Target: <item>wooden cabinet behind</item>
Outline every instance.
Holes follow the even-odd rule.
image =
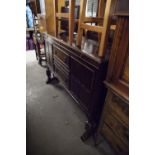
[[[104,82],[108,89],[108,92],[106,97],[105,104],[102,114],[102,118],[101,118],[99,130],[100,134],[104,136],[109,142],[113,147],[119,155],[128,155],[129,153],[129,98],[128,100],[129,92],[129,18],[127,15],[123,16],[124,15],[118,15],[116,30],[114,37],[112,48],[109,61],[107,76],[106,81],[104,81]]]
[[[116,151],[118,154],[119,155],[128,155],[129,151],[129,126],[129,117],[128,119],[129,111],[128,102],[121,98],[116,92],[111,89],[109,89],[106,98],[104,109],[102,116],[100,130],[101,135],[103,135]]]

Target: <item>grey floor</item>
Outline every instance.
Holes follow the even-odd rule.
[[[45,84],[46,78],[45,72],[45,68],[40,67],[36,60],[34,51],[26,52],[26,59],[27,57],[26,66],[26,85],[27,83],[26,90],[27,90],[26,95],[27,102],[26,109],[27,114],[26,118],[27,126],[26,132],[27,142],[27,155],[112,155],[114,154],[107,143],[103,139],[103,141],[99,146],[95,147],[92,139],[91,138],[85,143],[80,140],[80,137],[84,131],[84,122],[86,118],[82,111],[79,108],[71,97],[67,93],[60,84],[56,85],[49,85]]]

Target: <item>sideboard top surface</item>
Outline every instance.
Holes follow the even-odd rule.
[[[107,61],[103,58],[101,58],[93,54],[89,53],[86,53],[88,52],[82,50],[76,46],[71,46],[67,43],[62,40],[50,35],[46,33],[44,33],[44,36],[47,41],[52,44],[53,42],[53,41],[57,44],[62,47],[66,50],[70,51],[71,53],[76,55],[82,58],[86,58],[91,61],[96,62],[96,64],[100,64],[104,62],[105,61]]]

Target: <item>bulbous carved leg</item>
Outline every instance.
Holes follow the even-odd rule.
[[[82,142],[83,141],[87,141],[86,140],[93,135],[94,129],[92,125],[92,124],[87,121],[85,123],[85,130],[86,130],[81,137]]]
[[[91,123],[88,121],[86,121],[85,124],[85,130],[86,130],[81,137],[81,140],[84,142],[89,138],[92,136],[94,141],[94,145],[97,146],[98,144],[97,138],[98,140],[96,131],[97,129],[96,124]]]
[[[49,84],[52,80],[51,76],[51,72],[49,68],[47,67],[46,71],[47,79],[46,84]]]

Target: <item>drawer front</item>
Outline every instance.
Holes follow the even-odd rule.
[[[59,58],[58,60],[58,58],[54,56],[54,64],[58,66],[60,70],[64,71],[65,72],[69,73],[69,68],[67,67],[66,66],[63,62],[62,64],[62,60],[61,62]]]
[[[129,129],[122,124],[114,117],[113,116],[108,109],[105,109],[104,112],[104,123],[106,123],[110,129],[111,129],[113,133],[119,137],[123,142],[124,143],[127,145],[129,144]]]
[[[55,71],[57,75],[58,75],[61,80],[62,84],[68,89],[69,89],[69,75],[65,72],[62,70],[60,70],[59,66],[55,65]]]
[[[124,123],[124,126],[125,124],[127,128],[129,125],[129,107],[127,103],[126,103],[117,96],[110,91],[109,90],[106,98],[106,105],[110,110],[113,115],[114,116],[123,123]]]
[[[103,135],[112,146],[118,154],[119,155],[129,155],[129,149],[128,145],[126,145],[116,136],[115,135],[108,126],[104,123],[101,130],[102,135]]]
[[[69,65],[69,55],[62,50],[58,47],[54,45],[53,48],[54,46],[54,56],[58,58],[63,64],[64,62],[64,66],[65,64],[67,68]]]

